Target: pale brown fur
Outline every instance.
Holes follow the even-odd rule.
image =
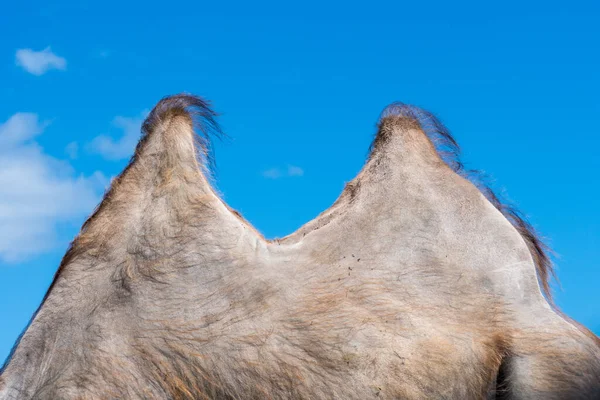
[[[484,186],[474,187],[458,159],[458,147],[445,128],[430,113],[397,103],[383,113],[367,164],[332,207],[291,235],[269,242],[218,197],[208,180],[209,132],[221,133],[206,102],[193,96],[179,95],[162,99],[145,122],[142,137],[128,168],[118,177],[65,256],[45,300],[1,373],[0,399],[332,399],[398,398],[415,399],[543,399],[598,398],[600,394],[600,344],[593,334],[562,315],[548,303],[551,268],[545,249],[529,224]],[[200,135],[194,135],[193,121]]]

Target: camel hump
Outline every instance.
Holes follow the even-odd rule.
[[[147,117],[142,126],[142,137],[136,150],[135,156],[139,156],[147,142],[153,142],[152,148],[170,153],[177,159],[177,154],[184,158],[192,155],[198,158],[202,167],[208,167],[213,164],[211,140],[212,136],[221,137],[225,136],[216,121],[217,113],[212,110],[209,102],[198,96],[183,93],[165,97],[159,101]]]
[[[386,107],[380,115],[377,132],[371,145],[369,157],[370,161],[379,158],[384,160],[374,162],[390,168],[391,163],[404,168],[420,169],[428,165],[438,166],[444,163],[457,174],[474,184],[485,197],[497,208],[519,233],[525,242],[533,258],[542,290],[548,300],[552,303],[550,280],[555,277],[550,254],[550,249],[546,246],[541,237],[518,209],[497,195],[487,183],[486,175],[477,170],[465,169],[460,156],[460,147],[448,129],[435,115],[418,107],[400,102],[395,102]]]
[[[398,102],[394,102],[386,107],[380,115],[377,127],[377,132],[371,145],[369,158],[373,158],[382,153],[393,157],[400,156],[406,159],[411,159],[416,156],[423,160],[436,163],[443,160],[453,168],[453,157],[446,156],[459,153],[459,146],[445,127],[433,114],[416,106]]]

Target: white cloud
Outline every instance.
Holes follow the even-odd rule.
[[[280,169],[278,168],[272,168],[262,172],[263,177],[270,179],[277,179],[281,177],[283,175]]]
[[[77,142],[70,142],[65,148],[65,152],[69,157],[71,159],[75,159],[78,157],[79,151],[79,146]]]
[[[0,150],[10,148],[17,146],[21,143],[26,142],[38,135],[42,133],[48,123],[47,122],[39,123],[37,114],[29,113],[17,113],[12,116],[4,123],[0,125]]]
[[[117,116],[113,121],[113,125],[122,131],[121,137],[116,140],[110,136],[106,135],[100,135],[96,137],[89,143],[87,147],[89,151],[99,154],[109,160],[119,160],[127,158],[131,156],[140,137],[141,127],[144,118],[147,113],[144,113],[144,116],[130,118],[130,117]]]
[[[90,212],[97,203],[107,182],[103,175],[98,172],[88,177],[76,175],[71,167],[66,161],[57,159],[47,154],[33,139],[44,131],[48,123],[40,122],[36,114],[28,113],[18,113],[9,118],[6,122],[0,124],[0,260],[10,262],[19,261],[50,250],[63,243],[57,232],[61,225],[78,222]]]
[[[276,167],[268,169],[262,172],[263,177],[270,179],[278,179],[284,177],[299,177],[304,175],[304,170],[298,166],[288,165],[286,169]]]
[[[287,170],[288,176],[303,176],[304,174],[304,170],[301,168],[296,166],[290,165],[288,165],[288,169]]]
[[[16,64],[32,74],[38,76],[42,75],[51,69],[65,70],[67,64],[66,59],[55,54],[51,51],[50,46],[40,51],[35,51],[31,49],[19,49],[16,53]]]

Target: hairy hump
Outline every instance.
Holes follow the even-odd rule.
[[[521,212],[514,206],[497,194],[486,181],[485,175],[481,171],[465,168],[461,158],[461,151],[459,145],[445,125],[435,116],[431,113],[418,107],[397,102],[385,108],[380,117],[378,124],[378,132],[373,141],[370,148],[370,158],[376,152],[386,138],[385,132],[382,128],[386,120],[394,117],[396,125],[399,119],[404,119],[407,126],[418,128],[424,132],[434,146],[440,158],[456,173],[467,179],[477,187],[480,191],[504,216],[518,232],[526,243],[535,264],[538,278],[544,294],[548,300],[552,303],[552,295],[550,285],[551,277],[556,278],[550,256],[551,250]]]

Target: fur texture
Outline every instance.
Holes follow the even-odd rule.
[[[506,205],[461,166],[457,144],[441,123],[425,110],[397,103],[383,111],[366,165],[329,209],[288,237],[269,242],[218,197],[207,178],[210,155],[210,134],[222,134],[206,101],[188,94],[163,98],[144,122],[142,136],[130,164],[116,180],[71,245],[38,312],[15,348],[0,377],[0,399],[366,399],[581,399],[600,398],[600,344],[594,335],[551,307],[548,280],[552,273],[547,251],[536,233],[515,209]]]

